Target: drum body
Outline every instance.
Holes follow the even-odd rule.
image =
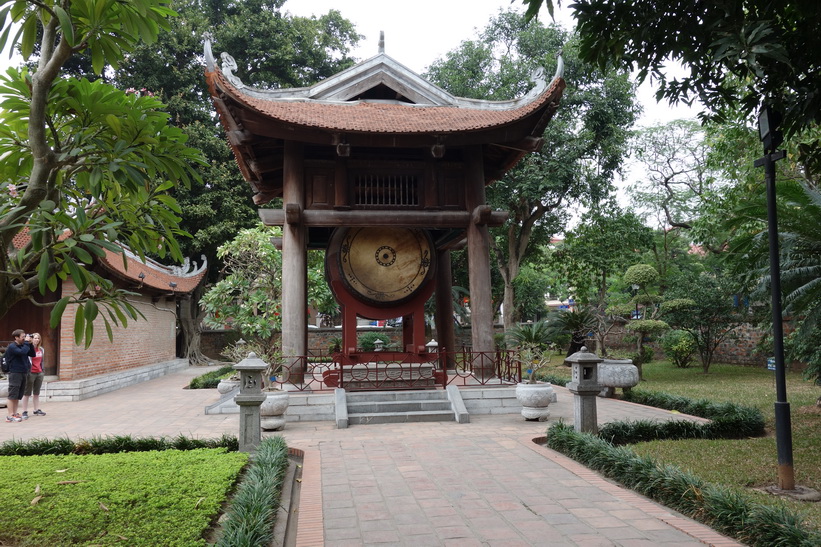
[[[432,292],[435,269],[435,250],[430,236],[426,230],[415,228],[389,227],[338,228],[331,238],[326,256],[326,275],[332,290],[340,303],[357,307],[359,315],[376,319],[398,317],[406,314],[408,310],[424,304]],[[374,317],[373,309],[385,310],[376,313],[382,317]]]

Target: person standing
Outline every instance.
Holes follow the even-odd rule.
[[[33,405],[35,409],[33,415],[45,416],[46,414],[40,409],[39,398],[44,376],[43,364],[44,350],[41,345],[41,336],[38,332],[30,335],[32,346],[35,352],[35,356],[31,357],[31,369],[27,378],[25,390],[22,402],[22,419],[28,419],[28,408],[29,398],[33,397]]]
[[[22,418],[17,411],[19,402],[23,397],[31,364],[29,358],[36,355],[29,336],[21,329],[16,329],[12,334],[14,342],[9,345],[5,353],[5,358],[8,364],[9,370],[8,376],[9,388],[7,399],[10,413],[6,418],[6,423],[21,422]]]

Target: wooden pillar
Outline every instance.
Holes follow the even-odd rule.
[[[289,359],[286,365],[291,367],[290,383],[303,383],[307,354],[307,229],[299,218],[289,220],[289,216],[286,212],[286,221],[283,227],[282,256],[282,352],[284,357],[300,357],[304,359]],[[305,201],[303,166],[303,147],[301,143],[285,140],[283,171],[283,207],[304,211]]]
[[[435,291],[436,313],[435,317],[438,347],[448,352],[441,365],[447,369],[455,369],[455,362],[452,355],[456,348],[453,311],[452,284],[451,255],[449,250],[437,250],[436,286]]]
[[[474,374],[483,379],[494,376],[494,358],[493,321],[492,312],[489,232],[487,225],[470,222],[467,229],[468,266],[469,270],[472,343],[473,351],[476,355],[473,364]],[[479,207],[486,204],[482,148],[478,145],[466,149],[465,193],[467,210],[472,213]]]

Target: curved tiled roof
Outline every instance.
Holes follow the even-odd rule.
[[[473,108],[462,106],[439,106],[419,105],[390,101],[326,101],[306,99],[268,99],[252,96],[233,86],[221,71],[217,70],[206,75],[213,78],[218,88],[223,90],[237,102],[263,115],[287,124],[331,131],[359,133],[408,134],[444,134],[477,131],[511,124],[537,111],[560,97],[565,85],[561,78],[555,78],[542,93],[531,101],[517,108],[507,109]]]
[[[126,247],[121,245],[124,251],[125,263],[122,254],[104,248],[105,256],[97,259],[98,263],[107,271],[122,280],[137,285],[138,289],[143,287],[157,291],[170,292],[184,294],[192,292],[199,284],[206,273],[205,256],[201,266],[191,271],[187,260],[182,267],[166,266],[147,258],[144,262]],[[13,236],[12,243],[15,249],[20,249],[32,240],[27,227]],[[69,237],[70,232],[66,231],[61,235],[60,240]],[[142,272],[143,278],[139,277]]]

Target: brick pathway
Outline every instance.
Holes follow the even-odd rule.
[[[337,431],[331,422],[289,423],[283,434],[291,447],[304,451],[302,494],[299,510],[298,544],[308,546],[390,545],[427,546],[629,546],[740,545],[710,529],[611,482],[562,455],[534,443],[532,439],[544,436],[548,423],[525,422],[519,415],[472,416],[470,424],[443,423],[371,424]],[[191,378],[207,369],[191,369],[80,402],[51,403],[44,397],[42,407],[49,415],[14,424],[0,424],[0,440],[67,436],[73,438],[120,434],[139,436],[176,435],[207,437],[238,433],[238,414],[204,415],[204,407],[218,399],[214,390],[182,390]],[[598,400],[599,422],[628,418],[685,419],[689,417],[619,401]],[[559,402],[551,406],[551,422],[559,419],[573,423],[571,395],[557,387]]]

